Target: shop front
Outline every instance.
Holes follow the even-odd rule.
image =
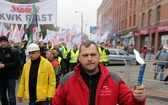
[[[135,44],[134,39],[133,32],[130,32],[126,34],[120,36],[121,40],[121,42],[123,45],[127,44],[134,45]]]
[[[156,43],[156,47],[155,51],[156,53],[159,49],[162,43],[162,45],[168,45],[168,24],[165,25],[156,27],[156,29],[155,40],[157,38],[158,39]]]
[[[149,29],[145,29],[141,30],[137,30],[133,32],[133,34],[135,37],[135,48],[139,51],[141,52],[142,47],[145,45],[149,45]]]
[[[120,40],[117,32],[113,32],[110,37],[110,43],[111,43],[113,47],[115,47],[118,40],[119,41]]]

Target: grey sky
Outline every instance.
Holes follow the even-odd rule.
[[[63,28],[67,28],[71,29],[74,25],[76,25],[77,31],[79,34],[81,27],[80,29],[81,25],[81,14],[79,13],[75,13],[75,11],[83,12],[83,16],[84,24],[83,22],[84,27],[83,31],[86,31],[86,34],[89,34],[89,30],[90,26],[96,26],[97,12],[97,10],[100,5],[102,1],[103,0],[57,0],[57,25]],[[87,23],[87,27],[86,25]]]

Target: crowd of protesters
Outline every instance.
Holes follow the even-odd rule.
[[[26,95],[26,101],[27,99],[30,105],[35,105],[36,100],[44,101],[44,96],[42,100],[42,96],[39,97],[40,93],[39,89],[36,90],[36,83],[37,85],[38,83],[37,87],[42,88],[50,87],[51,88],[55,87],[54,90],[58,85],[61,77],[65,75],[70,71],[73,71],[73,69],[78,63],[78,57],[79,51],[77,45],[74,45],[72,50],[66,47],[66,43],[57,43],[53,45],[50,41],[46,43],[42,41],[37,42],[36,40],[35,45],[37,45],[35,49],[30,49],[27,41],[24,41],[20,43],[18,43],[8,40],[7,36],[4,36],[0,37],[0,45],[1,43],[0,50],[0,98],[2,105],[16,105],[16,98],[15,94],[16,80],[20,78],[20,82],[18,90],[17,97],[19,102],[22,102],[22,97]],[[53,75],[51,75],[52,71],[51,67],[49,67],[48,62],[45,61],[45,59],[51,63],[56,79],[51,79]],[[56,92],[50,89],[46,89],[44,95],[45,95],[47,91],[51,91],[50,96],[46,99],[49,101],[51,97]],[[39,73],[37,72],[44,72],[40,70],[43,69],[47,69],[47,72],[44,73],[39,75],[38,77]],[[50,76],[46,77],[44,74],[48,72]],[[44,83],[50,83],[48,86]],[[46,82],[47,78],[50,79]],[[42,62],[46,62],[44,63],[41,65]],[[43,85],[42,87],[38,85]],[[45,82],[43,79],[45,79],[46,78]],[[44,91],[43,89],[41,92]],[[49,86],[52,85],[52,87]]]
[[[107,61],[108,63],[108,58],[106,57],[109,53],[107,47],[111,47],[110,45],[106,46],[105,43],[101,43],[100,47],[97,50],[90,48],[87,50],[78,49],[77,45],[74,45],[72,49],[67,48],[65,43],[55,43],[53,46],[51,42],[44,43],[46,42],[41,41],[30,44],[28,44],[26,40],[20,43],[16,43],[8,40],[7,36],[1,36],[0,39],[0,70],[0,100],[3,105],[16,105],[16,96],[18,101],[18,102],[22,102],[23,98],[31,105],[47,105],[52,104],[52,99],[54,96],[55,92],[59,86],[66,81],[63,80],[75,70],[76,66],[80,67],[81,62],[85,63],[85,66],[83,64],[81,65],[82,69],[87,71],[93,80],[101,78],[101,72],[98,72],[99,75],[98,78],[88,70],[97,68],[101,66],[100,70],[105,68]],[[127,91],[123,92],[126,94],[129,93],[129,97],[130,96],[135,98],[138,101],[131,100],[127,103],[143,103],[143,105],[145,101],[144,92],[144,87],[143,85],[138,89],[133,90],[133,96],[131,96],[131,92],[127,87]],[[96,100],[95,96],[97,96],[95,88],[97,87],[96,85],[98,82],[93,85],[91,85],[91,89],[95,89],[95,92],[91,93],[92,99]],[[19,77],[20,82],[17,91],[17,95],[15,96],[16,81]],[[118,85],[125,85],[119,77],[115,77],[114,80],[117,79]],[[95,42],[89,41],[85,43],[84,47],[90,47],[90,43],[95,46]],[[90,100],[91,104],[89,105],[94,105],[96,102]],[[141,94],[144,96],[139,98],[135,96]],[[56,103],[54,98],[53,105],[61,105]],[[69,105],[68,99],[64,105]],[[58,94],[54,97],[63,97]],[[114,102],[117,103],[126,103],[120,102]],[[97,63],[100,62],[105,65]],[[117,92],[118,96],[121,94]],[[87,78],[83,79],[87,81]],[[114,81],[109,78],[110,81]],[[80,96],[83,94],[76,96],[76,97]],[[61,81],[61,78],[65,78],[63,79]],[[74,100],[74,104],[76,103]],[[89,68],[84,67],[86,66]],[[126,100],[128,99],[123,99]]]

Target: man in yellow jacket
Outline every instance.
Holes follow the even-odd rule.
[[[49,101],[53,98],[55,91],[55,87],[56,83],[55,74],[52,65],[48,60],[41,56],[40,55],[40,49],[38,45],[34,43],[31,43],[27,48],[27,52],[28,50],[30,60],[27,61],[24,66],[23,69],[19,85],[17,95],[18,102],[23,102],[23,96],[25,100],[28,101],[29,105],[48,105]]]

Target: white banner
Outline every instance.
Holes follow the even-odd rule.
[[[0,22],[4,23],[19,24],[27,24],[27,22],[30,17],[30,13],[32,9],[32,5],[34,4],[19,4],[8,2],[9,1],[0,0]],[[45,0],[47,1],[43,1],[41,2],[35,3],[36,8],[36,12],[38,16],[38,20],[39,24],[56,24],[57,17],[56,19],[57,11],[57,0]]]

